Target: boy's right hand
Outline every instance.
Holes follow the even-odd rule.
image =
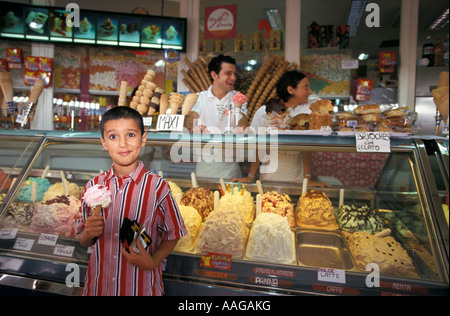
[[[103,216],[99,215],[93,215],[89,217],[88,217],[85,223],[85,231],[86,235],[89,239],[93,239],[100,236],[103,232],[103,228],[104,224]]]

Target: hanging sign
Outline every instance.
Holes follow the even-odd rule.
[[[224,6],[205,7],[205,20],[204,35],[204,39],[215,39],[236,38],[236,30],[237,5],[228,5]]]

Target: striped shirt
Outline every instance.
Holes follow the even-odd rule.
[[[118,177],[114,175],[113,166],[109,171],[90,180],[87,184],[85,190],[96,184],[104,185],[111,191],[111,205],[103,210],[103,214],[105,222],[103,232],[96,242],[91,255],[85,281],[84,295],[121,296],[140,296],[163,295],[162,269],[161,264],[152,271],[144,271],[129,263],[122,254],[122,245],[119,239],[119,232],[124,219],[136,220],[142,226],[148,217],[150,218],[144,228],[153,241],[147,250],[153,255],[161,241],[179,239],[186,234],[186,229],[177,205],[166,180],[145,170],[143,163],[139,162],[138,166],[134,172],[126,177]],[[82,203],[82,218],[78,221],[77,231],[81,232],[84,228],[84,224],[91,211],[83,201]]]

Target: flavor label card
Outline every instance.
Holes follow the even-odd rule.
[[[38,241],[38,244],[50,246],[55,246],[58,239],[58,235],[46,234],[41,234]]]
[[[207,252],[203,252],[201,257],[200,266],[203,267],[208,268],[212,268],[224,270],[230,270],[231,267],[232,257],[231,255],[215,253]]]
[[[75,249],[75,247],[71,246],[62,245],[60,244],[56,244],[53,254],[56,255],[68,257],[72,257]]]
[[[322,269],[318,269],[318,281],[331,282],[336,283],[340,283],[345,284],[346,282],[345,274],[345,270],[331,269],[324,269],[320,268]]]
[[[34,243],[34,241],[33,239],[17,238],[15,243],[13,247],[14,249],[19,250],[30,251]]]

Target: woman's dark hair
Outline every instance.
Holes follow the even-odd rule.
[[[295,71],[288,71],[283,74],[279,80],[276,85],[276,89],[277,95],[280,98],[285,102],[287,102],[291,97],[292,96],[287,90],[289,86],[293,87],[295,89],[301,80],[305,78],[307,76],[302,73],[298,71],[294,70]]]
[[[143,119],[139,112],[129,107],[125,106],[118,106],[109,110],[104,114],[100,123],[100,129],[102,137],[103,138],[104,129],[104,125],[107,121],[111,120],[126,119],[131,119],[135,120],[139,127],[142,135],[143,135],[145,131],[144,128]]]
[[[236,65],[236,63],[235,59],[230,56],[226,56],[222,54],[221,54],[217,56],[213,58],[212,58],[208,66],[208,74],[211,75],[209,74],[213,71],[217,74],[219,74],[222,68],[222,63],[229,63],[235,65]]]
[[[286,107],[283,101],[279,98],[271,98],[265,103],[266,107],[266,113],[269,114],[273,112],[278,112],[276,113],[285,112],[287,108]]]

